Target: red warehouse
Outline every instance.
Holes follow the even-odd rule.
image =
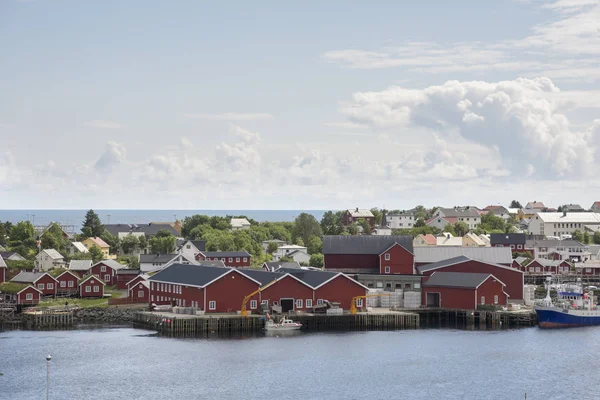
[[[61,274],[56,277],[57,283],[57,295],[72,295],[77,294],[78,290],[78,284],[80,279],[78,275],[69,270],[66,270]]]
[[[579,263],[575,264],[575,269],[577,274],[591,276],[596,275],[600,275],[600,263],[596,262]]]
[[[278,273],[259,271],[243,271],[247,274],[257,280],[261,281],[263,287],[267,288],[260,292],[260,303],[264,303],[270,306],[277,304],[281,306],[284,313],[293,310],[301,310],[305,311],[312,308],[315,303],[314,294],[314,289],[304,281],[288,273]],[[256,312],[258,309],[259,299],[249,301],[246,307],[248,310]],[[270,286],[266,287],[269,283],[273,283]]]
[[[412,274],[414,263],[412,236],[388,236],[384,235],[364,236],[350,236],[341,235],[337,236],[323,236],[324,268],[329,271],[352,273],[385,273],[387,266],[390,274],[397,273]],[[390,254],[387,261],[385,254]]]
[[[535,259],[525,266],[525,272],[528,274],[567,274],[571,272],[571,265],[566,261],[559,260],[539,259]]]
[[[314,285],[315,289],[315,298],[318,305],[323,301],[336,302],[340,303],[340,307],[347,310],[351,307],[352,298],[359,296],[363,296],[367,294],[368,288],[343,273],[338,273],[331,276],[322,275],[325,272],[307,271],[305,276],[302,279],[308,283]]]
[[[79,282],[79,294],[81,298],[88,297],[104,297],[104,291],[105,283],[94,275],[90,275]]]
[[[35,305],[39,303],[43,294],[30,284],[24,284],[8,282],[0,283],[0,306],[4,304],[31,305]]]
[[[143,303],[148,303],[150,300],[150,295],[149,282],[145,280],[142,280],[137,283],[130,286],[128,290],[128,297],[136,302]]]
[[[504,290],[505,285],[493,275],[484,273],[440,272],[435,272],[430,276],[423,278],[422,291],[422,304],[427,307],[434,307],[462,309],[476,309],[478,305],[490,305],[507,306],[509,296]]]
[[[140,274],[140,269],[130,269],[124,268],[116,271],[116,285],[118,289],[123,290],[128,290],[128,283],[133,279]]]
[[[250,267],[251,263],[251,255],[245,251],[217,252],[210,252],[204,251],[196,254],[196,260],[199,261],[209,260],[216,261],[221,261],[228,267],[233,267],[237,268],[242,267]]]
[[[90,270],[91,273],[101,279],[105,284],[109,286],[113,286],[117,284],[117,272],[118,270],[126,268],[126,266],[114,260],[103,260],[93,265]]]
[[[494,276],[505,284],[505,292],[509,295],[511,300],[522,300],[524,288],[524,273],[513,268],[472,259],[464,256],[460,256],[452,259],[441,261],[440,262],[417,267],[419,273],[426,276],[431,275],[435,272],[457,272],[490,274]]]
[[[57,288],[57,280],[49,274],[45,272],[36,273],[32,272],[21,272],[11,280],[11,282],[25,284],[30,284],[32,285],[41,292],[43,296],[55,296]]]

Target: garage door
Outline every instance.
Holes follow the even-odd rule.
[[[426,296],[426,303],[427,307],[440,307],[440,294],[438,293],[427,293]]]

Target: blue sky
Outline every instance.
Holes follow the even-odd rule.
[[[518,197],[523,201],[538,199],[554,205],[569,202],[591,203],[600,188],[596,166],[599,155],[600,5],[597,0],[366,2],[209,2],[0,0],[0,208],[257,208],[338,208],[379,205],[399,209],[415,205],[496,204]]]

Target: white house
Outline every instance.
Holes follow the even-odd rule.
[[[554,259],[570,261],[571,260],[577,260],[581,261],[590,258],[590,254],[588,246],[572,239],[562,240],[538,240],[531,239],[526,240],[525,249],[533,251],[536,259]]]
[[[470,230],[477,228],[481,222],[481,217],[477,209],[468,207],[464,208],[454,207],[456,208],[438,208],[434,217],[442,217],[448,221],[462,222],[466,224]]]
[[[303,246],[293,245],[285,245],[279,247],[276,252],[273,253],[273,261],[278,261],[283,257],[290,257],[295,261],[299,263],[306,263],[310,260],[310,256],[307,251],[307,248]]]
[[[528,229],[531,234],[559,237],[566,235],[570,235],[576,230],[583,231],[587,229],[591,230],[600,225],[600,213],[586,212],[575,212],[571,213],[565,212],[538,212],[530,220]]]
[[[387,226],[393,229],[410,229],[414,226],[415,220],[415,216],[411,213],[399,213],[397,214],[388,214],[386,217],[387,222]]]
[[[463,242],[463,238],[461,237],[454,237],[451,233],[445,232],[436,237],[436,245],[439,246],[462,246]]]
[[[250,228],[251,225],[249,221],[245,218],[231,218],[230,222],[232,230],[246,229]]]
[[[60,267],[64,267],[65,265],[64,257],[54,249],[44,249],[36,256],[34,264],[36,270],[41,271],[46,271],[50,269]]]
[[[197,255],[206,250],[205,248],[206,242],[203,240],[187,240],[182,244],[178,250],[178,253],[184,256],[186,259],[195,260]]]
[[[146,242],[147,244],[145,248],[141,248],[138,244],[130,253],[126,254],[138,257],[141,254],[147,254],[149,247],[149,242],[147,239]],[[118,237],[120,241],[129,236],[135,237],[139,240],[141,236],[145,236],[145,232],[118,232]],[[121,248],[118,248],[118,255],[125,255]]]

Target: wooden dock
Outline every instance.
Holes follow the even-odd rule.
[[[495,311],[473,310],[453,309],[421,308],[410,311],[420,315],[421,325],[422,328],[435,327],[460,327],[470,329],[476,328],[485,329],[497,329],[535,326],[537,323],[537,317],[534,311]]]
[[[23,327],[27,329],[68,329],[74,327],[74,321],[73,312],[68,310],[40,310],[38,311],[29,311],[22,313],[21,319]]]

